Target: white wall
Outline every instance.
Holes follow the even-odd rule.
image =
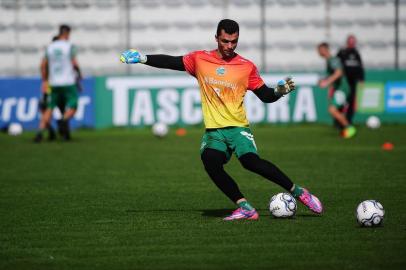
[[[59,24],[66,23],[73,26],[71,40],[80,48],[79,61],[86,75],[123,74],[128,68],[118,62],[120,52],[126,48],[126,8],[124,0],[0,0],[0,76],[18,73],[22,75],[39,75],[39,64],[44,48],[56,32]],[[326,9],[325,1],[311,0],[266,0],[266,70],[311,70],[324,68],[324,63],[317,54],[315,47],[320,41],[327,41],[331,43],[334,50],[343,45],[348,34],[354,34],[358,37],[360,51],[367,67],[376,68],[393,67],[394,63],[394,13],[393,0],[331,0],[331,9]],[[226,17],[234,19],[240,23],[240,39],[238,52],[261,66],[260,0],[131,0],[131,47],[140,49],[146,53],[163,53],[175,55],[182,55],[192,50],[203,49],[212,49],[216,47],[214,38],[217,22]],[[406,1],[401,0],[400,13],[400,38],[401,48],[399,61],[402,67],[406,69]],[[130,67],[130,72],[139,73],[163,72],[149,67]]]

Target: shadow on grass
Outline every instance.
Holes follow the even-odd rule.
[[[197,210],[201,212],[202,216],[209,217],[224,217],[231,214],[234,209],[200,209],[202,210]]]
[[[224,217],[231,214],[235,209],[229,209],[226,208],[222,209],[148,209],[144,210],[130,209],[125,211],[128,213],[145,213],[152,214],[157,213],[155,214],[170,213],[178,213],[197,212],[201,213],[202,216],[207,217],[216,217],[214,218]],[[299,213],[301,214],[296,214],[295,218],[318,218],[322,217],[322,216],[310,213]],[[261,217],[262,216],[271,216],[270,212],[266,209],[257,209]]]
[[[211,217],[223,217],[230,214],[235,209],[154,209],[142,210],[130,209],[125,211],[128,213],[147,213],[151,214],[158,213],[156,214],[163,213],[182,213],[193,212],[197,212],[201,213],[202,216]]]
[[[294,215],[297,217],[304,218],[320,218],[323,216],[321,215],[310,213],[302,213]]]
[[[25,143],[35,145],[47,144],[52,145],[74,144],[79,143],[84,143],[82,142],[86,141],[81,138],[75,137],[68,140],[65,140],[60,137],[57,137],[57,138],[53,140],[49,140],[46,135],[44,137],[41,142],[36,142],[34,141],[34,137],[26,139],[25,142]]]

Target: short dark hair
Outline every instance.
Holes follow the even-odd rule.
[[[69,25],[63,24],[59,26],[59,35],[63,34],[64,33],[70,33],[71,29],[71,27]]]
[[[228,34],[240,33],[239,32],[239,26],[237,22],[233,20],[229,19],[223,19],[218,23],[217,30],[217,36],[220,36],[221,32],[221,30],[223,30]]]
[[[319,48],[324,47],[328,49],[329,49],[330,45],[329,47],[329,43],[325,42],[323,42],[319,44],[318,47]]]

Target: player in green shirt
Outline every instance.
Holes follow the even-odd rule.
[[[317,46],[319,55],[326,60],[327,64],[327,77],[319,81],[319,86],[322,88],[329,88],[328,98],[329,102],[328,110],[332,117],[338,122],[342,129],[341,133],[342,137],[347,139],[355,136],[356,132],[355,127],[350,124],[347,119],[345,115],[342,111],[348,108],[347,97],[349,93],[349,86],[344,75],[340,60],[339,58],[332,56],[328,43],[322,43]]]
[[[58,122],[58,129],[64,140],[70,140],[69,122],[75,114],[78,106],[78,92],[77,83],[78,77],[81,78],[79,65],[76,58],[76,49],[69,40],[71,28],[67,25],[61,25],[59,31],[58,39],[52,42],[46,49],[45,56],[42,61],[41,66],[42,88],[45,93],[50,86],[51,89],[50,100],[40,122],[39,129],[33,141],[38,143],[42,141],[43,133],[50,121],[52,116],[52,112],[55,107],[62,107],[63,116]]]

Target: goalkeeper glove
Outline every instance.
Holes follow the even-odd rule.
[[[120,60],[122,63],[131,64],[142,63],[146,63],[147,59],[147,57],[136,50],[135,49],[131,49],[123,52],[120,56]]]
[[[275,89],[275,94],[279,96],[282,96],[287,94],[294,90],[295,90],[295,84],[291,77],[287,77],[286,80],[282,80],[278,81],[277,85]]]

